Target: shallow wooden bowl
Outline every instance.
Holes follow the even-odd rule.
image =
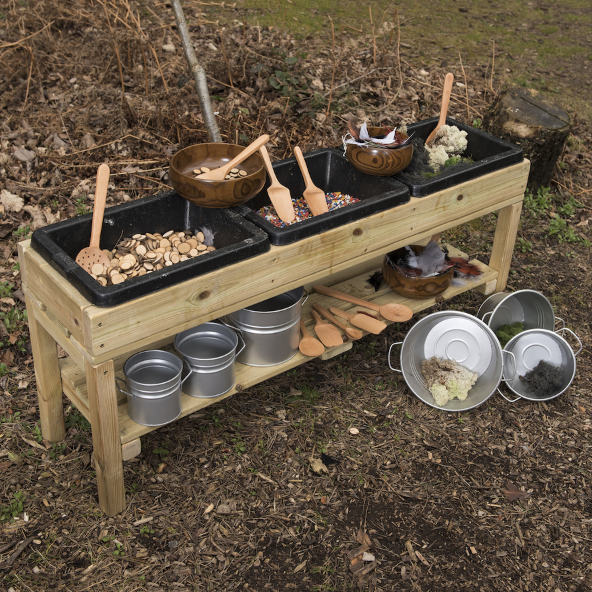
[[[445,291],[451,284],[455,270],[452,268],[437,276],[425,278],[416,277],[408,277],[392,268],[385,258],[383,261],[383,275],[385,280],[392,290],[398,294],[407,298],[414,299],[425,299],[434,297]],[[410,245],[410,248],[417,254],[422,253],[425,247],[420,245]],[[396,259],[397,250],[388,254],[392,259]]]
[[[240,178],[218,181],[200,179],[193,174],[194,169],[205,166],[211,169],[217,168],[229,162],[243,150],[243,146],[221,143],[206,143],[187,147],[176,153],[170,160],[169,177],[174,188],[182,197],[197,205],[210,208],[226,208],[242,204],[250,199],[262,190],[266,179],[266,173],[263,160],[258,152],[250,156],[237,167],[247,171],[248,175]]]
[[[409,145],[401,149],[375,148],[348,144],[346,148],[346,155],[350,163],[359,170],[365,173],[378,176],[391,176],[401,171],[407,167],[411,161],[413,154],[413,146]],[[385,135],[389,132],[381,127],[369,127],[368,130],[370,137]],[[400,134],[406,139],[408,135]]]

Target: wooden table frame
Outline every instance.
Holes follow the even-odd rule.
[[[31,336],[43,437],[53,443],[65,438],[62,393],[66,394],[91,424],[100,507],[110,517],[126,509],[122,462],[140,453],[140,436],[158,428],[140,426],[129,419],[125,398],[116,388],[115,377],[128,357],[138,351],[163,347],[171,343],[177,333],[294,288],[319,282],[348,289],[350,293],[382,303],[398,300],[418,311],[434,304],[434,299],[410,301],[399,298],[388,288],[374,294],[369,293],[364,281],[371,269],[379,268],[384,254],[403,245],[420,242],[435,234],[496,211],[498,216],[489,266],[481,265],[484,272],[476,288],[487,294],[505,289],[517,232],[530,163],[526,161],[423,198],[412,198],[408,203],[287,246],[273,246],[269,252],[115,307],[101,308],[93,305],[32,249],[28,240],[19,243],[19,257]],[[311,359],[298,353],[291,361],[269,368],[255,368],[237,365],[237,385],[228,394],[212,399],[197,399],[184,395],[182,417]],[[325,359],[351,348],[351,342],[324,352]],[[306,307],[314,301],[336,304],[334,300],[313,293]],[[450,288],[442,297],[447,299],[469,288]],[[58,360],[56,342],[67,352],[68,359]]]

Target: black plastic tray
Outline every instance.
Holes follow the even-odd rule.
[[[447,117],[446,124],[455,126],[467,132],[468,145],[464,155],[472,158],[475,162],[459,170],[446,170],[436,177],[428,179],[421,179],[416,176],[407,175],[404,171],[393,177],[410,188],[410,196],[423,197],[431,194],[517,163],[522,162],[523,158],[522,150],[517,146],[495,137],[490,134]],[[439,117],[429,119],[406,126],[409,133],[415,132],[415,136],[420,137],[425,141],[438,122]]]
[[[103,287],[75,262],[75,258],[81,249],[89,245],[91,229],[92,214],[78,217],[36,230],[32,237],[32,246],[62,275],[96,306],[111,307],[151,293],[268,251],[270,247],[267,235],[231,210],[202,208],[187,201],[171,191],[106,209],[101,237],[101,248],[113,248],[120,239],[137,233],[154,232],[163,233],[170,230],[195,232],[206,227],[214,233],[214,251],[158,271],[131,279],[117,285]]]
[[[265,231],[274,245],[286,245],[400,205],[410,201],[409,189],[393,178],[373,176],[360,172],[351,165],[338,149],[323,148],[303,154],[312,180],[315,185],[326,192],[340,192],[360,199],[361,201],[337,210],[311,218],[284,228],[278,228],[257,214],[256,211],[262,207],[271,204],[266,190],[270,184],[269,178],[262,191],[243,205],[235,208],[248,220]],[[273,168],[280,183],[290,189],[292,197],[301,197],[305,188],[304,179],[294,157],[273,163]]]

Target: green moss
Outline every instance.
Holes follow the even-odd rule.
[[[498,329],[495,333],[499,340],[502,348],[506,346],[509,341],[515,336],[519,334],[524,331],[524,324],[521,322],[514,322],[516,323],[508,324],[504,325]]]

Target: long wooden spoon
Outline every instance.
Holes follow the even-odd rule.
[[[329,321],[338,327],[345,331],[345,332],[351,339],[355,340],[363,338],[363,333],[360,331],[351,327],[348,327],[342,323],[331,314],[327,309],[322,306],[318,304],[314,303],[313,308],[322,315]]]
[[[389,320],[396,322],[402,322],[408,320],[412,317],[413,313],[411,309],[404,305],[394,303],[390,303],[385,305],[379,305],[338,291],[321,285],[314,285],[314,289],[318,292],[336,298],[374,310],[380,313],[380,315]]]
[[[358,327],[366,331],[374,334],[378,334],[388,326],[381,321],[377,320],[366,314],[360,313],[351,313],[335,307],[330,307],[330,311],[334,314],[348,320],[350,324]]]
[[[454,77],[453,73],[448,73],[445,78],[443,90],[442,101],[439,121],[435,129],[429,135],[425,142],[426,145],[430,144],[434,139],[438,130],[445,124],[451,93]]]
[[[222,181],[230,170],[260,149],[265,144],[269,141],[269,135],[264,134],[249,145],[237,156],[228,163],[221,166],[208,172],[200,174],[198,178],[202,180],[218,180]]]
[[[100,249],[100,238],[106,201],[110,172],[108,164],[103,164],[98,167],[93,213],[90,246],[81,250],[76,257],[75,261],[89,273],[92,273],[92,269],[93,265],[97,265],[110,266],[110,259]]]
[[[300,327],[303,337],[299,344],[299,349],[304,356],[315,357],[322,355],[326,349],[321,342],[310,335],[306,328],[303,318],[301,316],[300,321]]]
[[[261,146],[260,153],[264,161],[271,183],[267,191],[272,204],[281,220],[287,223],[292,221],[296,216],[291,198],[290,190],[286,187],[280,184],[274,171],[267,150],[265,146]]]
[[[315,327],[315,331],[321,342],[327,347],[333,347],[343,344],[343,338],[337,329],[333,326],[323,321],[322,320],[316,311],[311,311],[317,323]]]
[[[294,153],[300,169],[304,178],[306,188],[303,195],[313,215],[316,216],[328,212],[328,207],[327,205],[324,191],[316,187],[313,183],[306,165],[304,157],[300,148],[297,145],[294,149]]]

